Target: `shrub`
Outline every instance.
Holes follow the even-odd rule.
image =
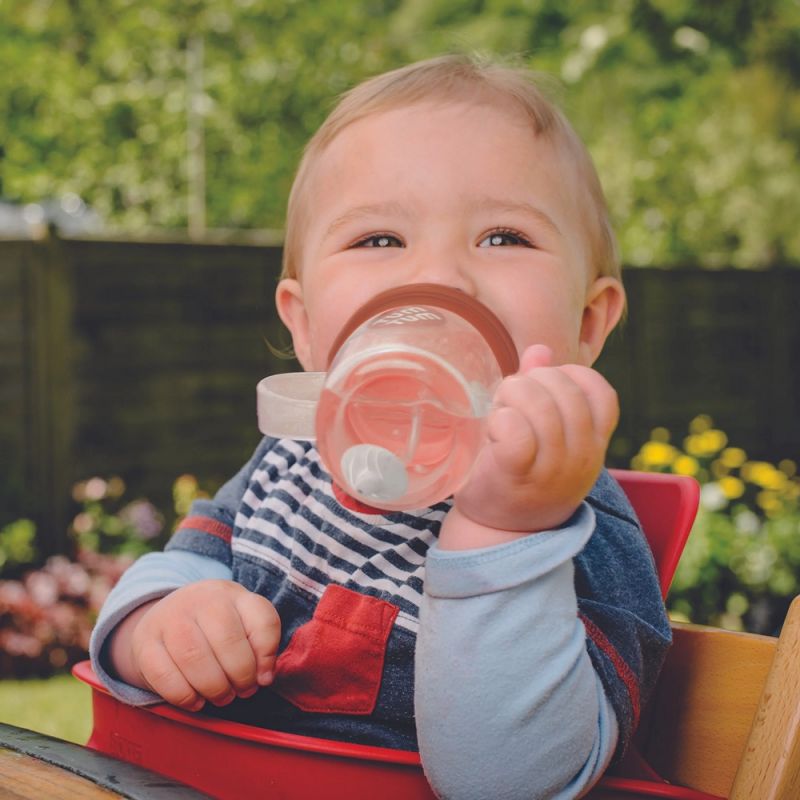
[[[19,580],[0,580],[0,676],[13,677],[46,676],[69,666],[86,657],[90,633],[98,611],[108,593],[121,574],[133,560],[131,556],[111,556],[82,549],[74,562],[63,556],[52,556],[40,569],[30,570]]]
[[[74,519],[70,531],[74,544],[75,557],[53,556],[36,569],[35,527],[30,520],[19,520],[0,530],[0,579],[0,618],[0,675],[7,677],[46,676],[64,669],[87,657],[90,633],[102,603],[124,570],[142,553],[161,547],[168,532],[164,530],[163,515],[146,500],[123,501],[125,486],[120,478],[103,479],[94,477],[74,485],[73,495],[82,508]],[[186,475],[180,477],[173,486],[176,515],[184,515],[193,499],[200,495],[195,478]]]
[[[0,575],[12,573],[33,562],[37,554],[34,542],[36,530],[34,523],[28,519],[19,519],[5,526],[0,532]]]
[[[670,432],[658,427],[631,462],[636,469],[694,475],[701,484],[700,509],[668,597],[669,612],[674,619],[762,633],[777,633],[792,599],[800,590],[800,484],[795,463],[787,458],[776,465],[768,462],[749,460],[743,449],[729,445],[726,433],[715,428],[709,416],[701,415],[693,420],[680,446],[672,443]]]
[[[139,499],[124,503],[125,483],[118,477],[112,477],[108,481],[96,476],[76,484],[73,488],[73,498],[82,505],[82,509],[73,520],[70,531],[75,540],[78,552],[86,550],[102,554],[138,556],[153,549],[159,549],[163,543],[161,535],[164,531],[164,517],[148,500]]]

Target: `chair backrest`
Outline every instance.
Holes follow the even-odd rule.
[[[659,578],[662,595],[666,596],[696,515],[699,502],[699,485],[693,478],[679,475],[641,472],[625,470],[610,470],[611,475],[619,482],[635,511],[641,524],[653,554]]]

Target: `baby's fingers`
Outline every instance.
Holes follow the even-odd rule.
[[[231,598],[222,596],[221,601],[204,610],[198,621],[213,653],[229,684],[228,691],[222,703],[232,700],[234,694],[243,697],[250,696],[257,688],[257,660],[236,604],[236,598],[241,594],[250,593],[238,586],[238,590]]]
[[[153,639],[144,645],[139,656],[139,663],[146,665],[141,671],[142,677],[150,689],[168,702],[189,711],[199,711],[203,706],[205,701],[184,676],[161,641]]]
[[[538,443],[533,429],[528,419],[519,409],[509,406],[502,406],[493,410],[488,419],[487,431],[495,460],[499,467],[512,473],[525,473],[530,469],[537,455]]]
[[[551,467],[560,461],[566,444],[566,429],[559,396],[542,377],[554,374],[557,368],[541,368],[524,375],[519,374],[506,378],[501,384],[495,396],[497,411],[514,410],[519,417],[515,423],[516,431],[511,435],[512,428],[507,425],[502,429],[506,436],[506,445],[514,445],[513,449],[521,453],[524,448],[528,447],[528,465],[521,460],[516,465],[508,463],[509,468],[524,472],[536,461],[540,467]],[[527,424],[527,430],[523,423],[523,419]]]
[[[281,625],[279,616],[273,605],[263,596],[250,592],[241,592],[236,599],[236,605],[244,631],[256,661],[257,683],[262,686],[270,684],[273,680],[277,651],[280,641]]]
[[[593,426],[598,436],[605,440],[609,439],[619,421],[619,403],[617,393],[604,377],[594,369],[572,364],[559,368],[583,391],[591,413]]]
[[[218,706],[226,705],[234,699],[235,691],[224,664],[227,659],[221,658],[213,643],[214,635],[214,626],[209,624],[207,615],[202,615],[197,619],[190,618],[174,621],[171,627],[162,634],[165,648],[184,678],[199,695]]]

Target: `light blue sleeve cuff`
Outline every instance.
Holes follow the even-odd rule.
[[[426,562],[425,591],[428,596],[445,599],[460,599],[508,590],[546,575],[581,552],[594,530],[595,516],[591,507],[584,501],[565,525],[558,529],[524,536],[505,544],[469,550],[443,550],[434,545],[428,552]]]
[[[130,705],[149,705],[162,701],[158,695],[123,682],[112,676],[108,671],[107,656],[107,645],[116,626],[138,607],[152,600],[160,598],[187,584],[206,579],[232,579],[231,569],[216,560],[186,551],[173,550],[166,552],[150,553],[140,558],[125,572],[104,603],[91,636],[89,650],[93,669],[98,678],[114,697]]]

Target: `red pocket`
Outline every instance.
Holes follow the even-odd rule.
[[[273,689],[303,711],[368,715],[374,710],[381,682],[387,641],[399,609],[388,602],[332,584],[327,586],[310,621],[297,629],[284,652],[278,658]]]

